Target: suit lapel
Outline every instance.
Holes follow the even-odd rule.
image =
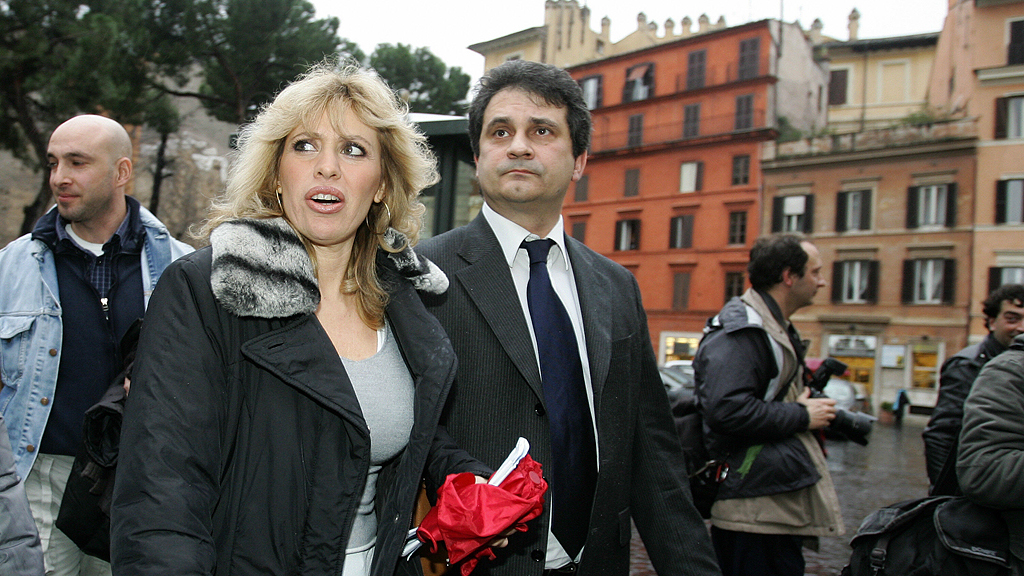
[[[595,407],[599,405],[600,395],[609,372],[610,364],[612,321],[614,290],[607,278],[602,272],[603,267],[592,254],[573,238],[566,236],[566,240],[583,318],[584,332],[591,375]]]
[[[465,240],[458,253],[469,264],[455,273],[456,280],[460,282],[511,360],[540,399],[544,397],[540,376],[530,334],[507,262],[495,235],[481,213],[468,225]]]

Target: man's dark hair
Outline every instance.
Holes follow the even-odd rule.
[[[758,238],[750,250],[750,258],[747,268],[750,282],[753,288],[761,290],[766,290],[781,282],[784,270],[788,269],[798,277],[802,277],[806,271],[806,265],[809,259],[807,252],[801,244],[806,239],[794,234],[777,234]]]
[[[550,65],[520,59],[508,61],[490,70],[479,80],[474,97],[469,109],[469,135],[474,156],[479,156],[480,151],[479,144],[483,127],[484,112],[492,97],[505,88],[519,89],[537,96],[550,106],[564,107],[573,147],[573,157],[578,157],[589,149],[591,134],[591,116],[578,83],[563,69]]]
[[[1024,305],[1024,285],[1018,284],[1005,284],[990,293],[986,299],[982,302],[983,312],[986,318],[986,324],[988,319],[996,318],[999,314],[1002,301],[1008,301],[1012,303],[1016,306],[1020,306]]]

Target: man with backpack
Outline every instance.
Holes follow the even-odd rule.
[[[751,249],[748,273],[752,288],[740,297],[731,299],[716,317],[709,321],[694,361],[697,397],[703,415],[710,457],[725,459],[729,466],[711,510],[712,538],[724,576],[804,576],[804,560],[801,549],[806,540],[822,536],[840,536],[843,532],[839,503],[816,432],[828,425],[835,416],[834,400],[812,397],[804,379],[804,347],[789,318],[797,310],[811,304],[819,288],[825,286],[819,252],[813,244],[795,235],[787,234],[759,238]]]

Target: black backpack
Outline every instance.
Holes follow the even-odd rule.
[[[694,503],[702,518],[709,519],[711,508],[717,496],[719,485],[728,472],[728,464],[723,460],[715,460],[711,458],[705,444],[702,415],[696,403],[696,398],[692,396],[684,398],[670,398],[673,418],[683,449],[687,475]]]
[[[977,505],[963,497],[933,496],[900,502],[875,511],[864,520],[851,542],[853,552],[849,564],[841,571],[841,576],[1001,576],[1010,574],[1009,536],[1005,521],[998,511]]]

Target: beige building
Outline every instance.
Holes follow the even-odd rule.
[[[978,338],[985,333],[979,302],[997,285],[1010,282],[1024,283],[1024,0],[950,0],[948,13],[940,39],[929,95],[931,104],[942,113],[977,120],[978,134],[973,266],[970,272],[972,336]]]
[[[552,64],[563,68],[651,47],[663,43],[726,28],[724,16],[713,24],[705,13],[698,17],[696,29],[692,20],[686,15],[678,25],[673,19],[666,19],[659,34],[657,22],[649,21],[642,11],[637,17],[637,28],[631,33],[614,44],[610,38],[611,19],[603,17],[600,22],[600,33],[591,29],[591,10],[577,0],[545,0],[544,25],[516,32],[499,38],[474,44],[468,47],[485,57],[484,72],[508,60],[521,59]]]
[[[862,39],[858,38],[859,14],[855,8],[849,16],[849,38],[846,42],[821,37],[821,21],[815,21],[809,33],[812,41],[821,46],[830,62],[829,105],[829,128],[832,133],[847,133],[891,126],[926,110],[928,89],[939,33],[931,33],[897,37]]]
[[[900,390],[906,390],[912,406],[927,409],[935,405],[939,368],[945,359],[968,343],[973,302],[972,270],[974,249],[976,122],[967,119],[925,125],[871,130],[807,139],[767,148],[762,164],[764,188],[762,229],[774,232],[805,232],[820,249],[830,287],[818,295],[814,305],[798,312],[793,318],[803,337],[810,340],[809,357],[837,357],[850,367],[852,380],[862,384],[876,409],[896,399]]]

